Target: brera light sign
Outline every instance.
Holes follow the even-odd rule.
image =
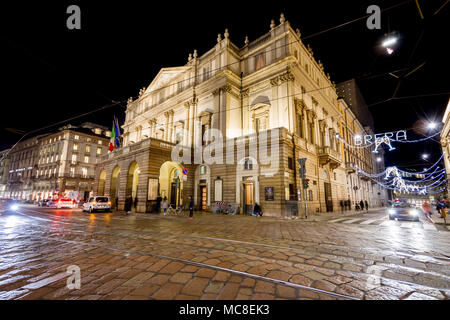
[[[369,146],[375,144],[375,149],[371,152],[378,153],[378,149],[383,143],[388,146],[390,151],[396,149],[391,145],[392,141],[407,141],[407,135],[405,130],[402,131],[382,133],[381,134],[367,135],[361,136],[357,134],[354,138],[354,142],[355,146]]]

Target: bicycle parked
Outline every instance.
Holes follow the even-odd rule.
[[[179,206],[175,208],[170,204],[167,209],[167,214],[170,215],[181,215],[183,214],[184,210],[181,206]]]

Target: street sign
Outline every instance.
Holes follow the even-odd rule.
[[[187,175],[188,173],[188,169],[186,168],[185,167],[182,171],[183,175]]]

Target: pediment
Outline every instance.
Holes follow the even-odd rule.
[[[164,68],[160,70],[160,71],[150,84],[145,91],[145,94],[147,94],[154,91],[166,86],[172,82],[178,77],[182,74],[184,74],[191,67],[174,67],[172,68]]]

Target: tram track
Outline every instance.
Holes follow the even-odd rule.
[[[422,287],[426,287],[443,291],[449,290],[445,288],[440,288],[422,285],[405,281],[398,280],[396,279],[378,276],[373,275],[362,272],[358,272],[345,270],[347,272],[356,275],[362,275],[374,277],[380,280],[385,279],[392,281],[394,281],[408,285],[410,285]],[[260,245],[264,247],[267,247],[279,249],[281,248],[278,246],[271,246],[262,244],[245,242],[240,241],[236,241],[225,239],[221,239],[206,237],[191,236],[191,238],[197,238],[210,240],[217,241],[222,241],[235,242],[251,246]],[[135,235],[131,236],[127,236],[119,233],[114,235],[124,238],[131,238],[134,240],[144,240],[148,241],[148,238],[142,239]],[[143,230],[134,230],[119,228],[122,230],[131,233],[157,233]],[[167,248],[168,244],[158,239],[153,240],[161,245],[161,244]],[[108,237],[112,237],[110,234],[97,231],[93,233],[104,235]],[[172,247],[176,247],[180,249],[180,253],[184,252],[180,247],[180,243],[175,243]],[[300,251],[303,253],[300,249],[295,249],[288,247],[281,247],[284,249]],[[156,253],[147,253],[156,256],[163,256],[160,254]],[[199,250],[203,246],[200,244],[196,246]],[[179,235],[170,234],[170,236],[175,237],[179,237]],[[107,227],[109,230],[118,228],[112,227]],[[228,250],[220,249],[212,249],[217,251],[218,250],[226,251]],[[79,231],[80,234],[85,234],[85,231]],[[239,254],[232,251],[227,251],[233,254]],[[76,224],[79,226],[86,227],[86,225]],[[163,234],[159,233],[160,238],[164,236]],[[72,240],[68,240],[60,239],[63,241],[74,241]],[[251,254],[246,253],[245,256],[251,256]],[[73,225],[75,223],[72,222],[67,224]],[[79,245],[85,242],[77,242]],[[321,269],[327,269],[329,268],[320,267]],[[218,266],[208,265],[211,267],[216,267]],[[262,257],[254,256],[260,259]],[[177,259],[179,258],[171,257],[173,259]],[[182,248],[186,249],[186,245]],[[309,266],[314,269],[314,266]],[[100,228],[106,228],[101,226],[100,226]],[[178,240],[182,243],[184,241]],[[39,219],[42,221],[43,218]],[[198,262],[190,261],[196,263]],[[316,267],[317,270],[319,267]],[[192,243],[190,246],[192,247]],[[233,270],[239,272],[239,271]]]

